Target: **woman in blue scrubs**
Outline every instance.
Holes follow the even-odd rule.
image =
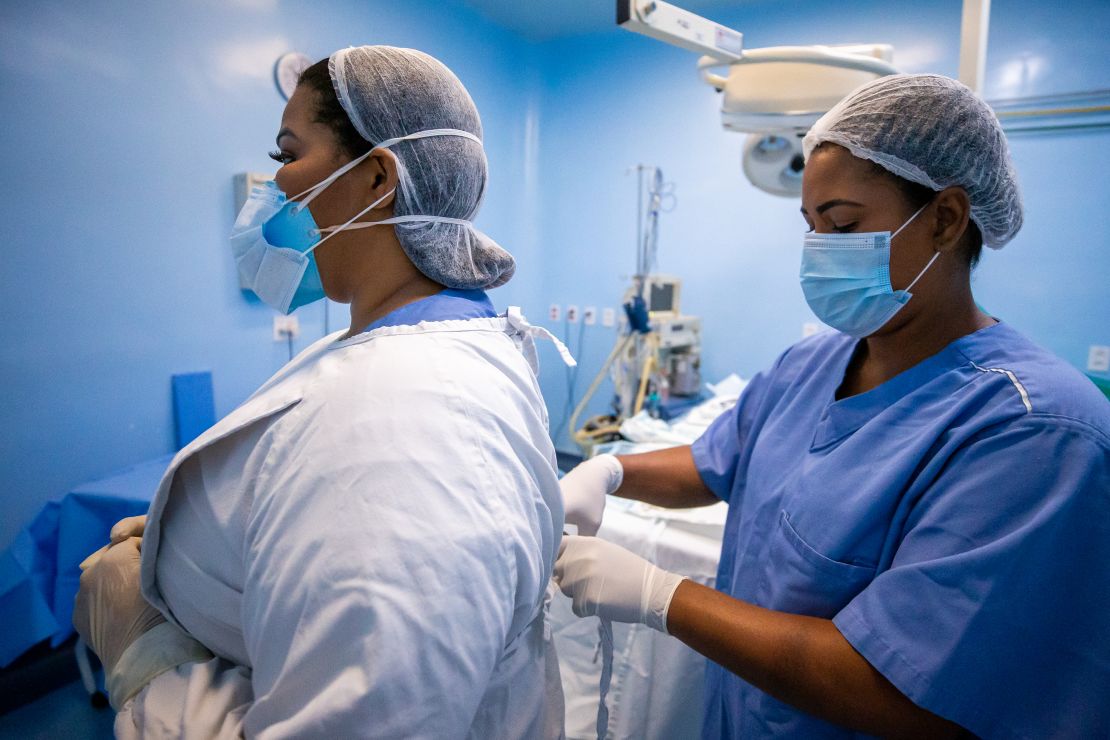
[[[1012,737],[1110,737],[1110,405],[1081,374],[974,304],[969,278],[982,244],[999,249],[1021,226],[1021,202],[1003,133],[993,112],[967,88],[942,76],[900,74],[865,85],[836,106],[807,134],[802,214],[811,231],[804,238],[801,277],[804,294],[818,317],[835,329],[791,346],[692,447],[586,461],[562,481],[568,521],[587,535],[597,532],[607,492],[673,508],[728,502],[729,509],[715,591],[667,572],[612,544],[590,536],[565,536],[555,574],[578,614],[646,624],[668,632],[708,657],[704,737],[900,735]]]

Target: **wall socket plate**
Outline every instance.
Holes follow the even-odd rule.
[[[299,320],[297,316],[293,315],[275,315],[273,321],[273,342],[286,342],[290,337],[296,339],[299,335]]]
[[[566,318],[569,323],[577,323],[579,319],[579,308],[575,305],[568,305],[566,309]]]
[[[584,325],[591,326],[596,325],[597,319],[597,307],[589,306],[583,309],[582,317]]]
[[[1110,346],[1106,345],[1090,345],[1087,366],[1088,371],[1101,372],[1105,372],[1110,371]]]
[[[548,311],[548,319],[553,322],[559,321],[561,317],[561,309],[559,304],[551,304]]]
[[[616,311],[612,308],[604,308],[602,311],[602,325],[605,327],[613,327],[616,323]]]

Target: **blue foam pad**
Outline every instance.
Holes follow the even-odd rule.
[[[212,376],[210,371],[192,373],[178,374],[172,375],[173,404],[174,408],[175,436],[177,449],[181,449],[215,423],[215,413]]]

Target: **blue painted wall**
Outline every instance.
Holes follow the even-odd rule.
[[[360,0],[296,3],[257,0],[139,3],[120,0],[93,3],[44,1],[0,3],[0,162],[0,213],[6,248],[0,275],[0,427],[0,547],[46,502],[74,485],[173,449],[170,374],[201,369],[213,370],[217,414],[228,413],[286,360],[287,348],[271,339],[273,311],[241,294],[226,238],[234,217],[232,175],[242,171],[274,171],[268,157],[284,106],[272,82],[272,63],[283,51],[301,50],[318,59],[347,44],[382,43],[421,48],[445,61],[468,86],[483,116],[492,180],[479,225],[519,256],[517,279],[494,295],[501,306],[535,291],[541,273],[530,200],[520,194],[535,180],[535,134],[529,151],[526,132],[535,130],[537,78],[516,69],[509,59],[527,69],[529,49],[519,38],[460,8],[433,0],[400,3]],[[323,306],[317,304],[299,312],[302,330],[297,350],[323,334]],[[346,306],[332,306],[332,329],[344,324]]]
[[[592,35],[550,42],[543,47],[545,89],[541,146],[543,287],[532,313],[543,314],[548,304],[617,305],[635,265],[636,179],[625,171],[638,162],[658,165],[676,185],[677,209],[661,217],[658,271],[684,278],[683,311],[704,318],[703,376],[713,382],[733,371],[750,378],[801,336],[802,323],[814,320],[798,287],[797,272],[803,226],[798,200],[765,195],[747,183],[740,170],[743,136],[721,130],[718,96],[696,78],[694,54],[615,28]],[[981,304],[1080,368],[1085,368],[1089,344],[1110,344],[1110,250],[1107,241],[1110,213],[1105,206],[1110,158],[1110,130],[1091,133],[1013,135],[1010,144],[1024,189],[1026,216],[1024,231],[1003,251],[986,254],[973,280]],[[904,71],[958,74],[960,0],[921,3],[789,1],[739,3],[735,9],[705,15],[744,32],[746,47],[786,44],[883,42],[895,45],[895,61]],[[1110,38],[1099,29],[1110,27],[1110,3],[1047,4],[1027,0],[993,3],[985,96],[994,99],[1110,88]],[[586,328],[578,391],[582,392],[616,338],[613,330]],[[556,419],[567,398],[565,375],[551,352],[543,369],[543,389]],[[599,414],[609,402],[608,382],[589,410]],[[560,449],[576,450],[563,430],[557,430]],[[551,326],[577,340],[579,327]]]
[[[498,305],[520,304],[540,324],[550,303],[616,307],[634,268],[636,179],[625,170],[639,162],[659,165],[677,185],[678,209],[662,217],[659,270],[685,278],[684,309],[705,320],[704,376],[713,381],[735,370],[748,377],[768,364],[812,319],[795,280],[802,223],[794,201],[761,194],[739,172],[743,137],[720,130],[717,96],[697,80],[691,54],[615,28],[538,44],[511,33],[456,4],[431,1],[329,0],[310,4],[254,0],[165,3],[18,1],[0,4],[1,215],[8,247],[0,274],[0,425],[0,547],[48,499],[78,483],[172,449],[170,374],[201,369],[214,371],[217,414],[229,412],[285,360],[287,348],[271,341],[272,311],[240,293],[225,238],[233,217],[231,176],[240,171],[273,171],[267,156],[283,108],[270,79],[270,65],[281,52],[295,48],[319,58],[342,46],[369,42],[416,46],[443,59],[469,87],[483,115],[492,182],[479,224],[518,256],[520,268],[513,282],[493,294]],[[1010,143],[1025,188],[1026,228],[1007,249],[986,255],[975,281],[981,303],[1082,368],[1089,343],[1110,344],[1106,191],[1110,132],[1014,136]],[[960,1],[915,3],[758,0],[708,15],[745,32],[747,45],[884,41],[896,46],[896,61],[908,71],[957,72]],[[1110,87],[1109,4],[995,0],[986,96],[1005,97]],[[616,336],[612,328],[548,325],[580,349],[579,394],[593,376]],[[568,380],[555,353],[546,348],[541,379],[554,423],[564,415]],[[322,334],[323,306],[302,309],[300,348]],[[345,318],[344,307],[331,307],[333,329]],[[605,390],[590,410],[605,406]],[[533,13],[555,12],[536,2]]]

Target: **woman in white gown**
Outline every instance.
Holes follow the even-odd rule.
[[[564,520],[546,414],[536,379],[534,329],[514,309],[499,318],[482,290],[502,284],[513,274],[513,258],[470,224],[482,198],[487,173],[478,114],[464,87],[445,66],[421,52],[385,47],[344,49],[306,71],[284,114],[274,157],[284,164],[272,185],[252,193],[232,237],[241,275],[261,298],[285,313],[325,295],[351,305],[351,328],[316,342],[269,380],[251,398],[178,454],[164,476],[145,522],[124,522],[113,531],[115,545],[84,573],[74,623],[106,663],[119,736],[514,737],[558,736],[563,728],[558,671],[544,628],[545,596]],[[141,593],[152,607],[129,606],[136,591],[141,546]]]

